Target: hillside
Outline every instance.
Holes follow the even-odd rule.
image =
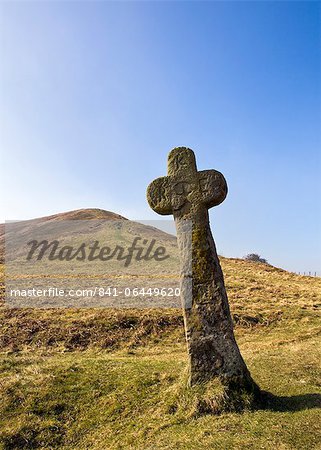
[[[58,222],[76,220],[126,220],[125,218],[119,215],[109,211],[93,208],[85,209],[75,210],[34,219],[19,221],[17,223],[18,228],[24,233],[26,234],[36,227],[40,227],[45,224],[52,223],[54,224]],[[6,224],[0,224],[0,261],[4,263],[5,239],[5,232]],[[16,231],[13,225],[12,230]],[[11,236],[7,234],[7,238]],[[23,223],[23,227],[21,226]]]
[[[320,415],[321,402],[320,339],[321,279],[295,275],[271,266],[234,259],[220,258],[223,269],[238,342],[247,364],[261,388],[272,393],[268,409],[240,414],[231,413],[218,416],[197,414],[196,391],[188,391],[184,386],[184,372],[186,356],[182,315],[179,308],[145,309],[16,309],[0,308],[0,397],[0,448],[7,449],[29,448],[90,449],[258,449],[318,449],[321,445]],[[79,215],[96,218],[96,211],[118,220],[119,216],[99,210],[82,210],[66,214],[79,220]],[[61,215],[54,215],[49,220],[60,220]],[[161,232],[162,239],[166,239],[166,233]],[[2,283],[4,270],[1,265]]]

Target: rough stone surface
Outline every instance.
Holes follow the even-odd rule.
[[[175,220],[182,264],[181,285],[185,327],[189,358],[190,384],[195,384],[209,381],[215,377],[222,382],[227,392],[234,393],[238,391],[253,394],[253,398],[259,398],[260,390],[253,380],[241,355],[233,333],[233,326],[222,271],[217,254],[209,223],[208,209],[223,202],[227,194],[227,186],[224,176],[216,170],[197,171],[195,156],[191,149],[181,147],[172,149],[168,157],[168,175],[154,180],[148,187],[147,196],[150,207],[159,214],[166,215],[173,214]]]

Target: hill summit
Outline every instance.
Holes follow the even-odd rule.
[[[124,217],[120,215],[113,212],[101,209],[95,208],[84,208],[55,214],[38,218],[16,221],[20,224],[23,224],[23,229],[24,233],[28,233],[30,231],[36,226],[40,225],[44,223],[49,223],[61,221],[78,220],[110,220],[114,221],[121,220],[129,220]],[[0,262],[4,262],[5,242],[5,224],[0,224]],[[19,231],[20,234],[20,228]]]

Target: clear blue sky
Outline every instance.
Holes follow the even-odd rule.
[[[31,218],[78,208],[95,207],[114,211],[132,219],[159,219],[150,209],[145,199],[146,186],[153,178],[166,174],[166,153],[175,146],[188,146],[196,151],[199,169],[214,168],[224,173],[229,186],[229,195],[224,203],[211,211],[211,224],[220,255],[241,257],[248,252],[258,252],[273,264],[294,271],[317,271],[321,275],[321,234],[320,81],[320,2],[31,2],[1,2],[0,46],[1,130],[1,221]]]

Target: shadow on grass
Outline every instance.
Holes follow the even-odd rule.
[[[321,394],[317,393],[296,395],[290,396],[277,396],[270,393],[264,393],[265,399],[265,408],[273,411],[282,412],[291,412],[300,411],[308,409],[321,408]]]

